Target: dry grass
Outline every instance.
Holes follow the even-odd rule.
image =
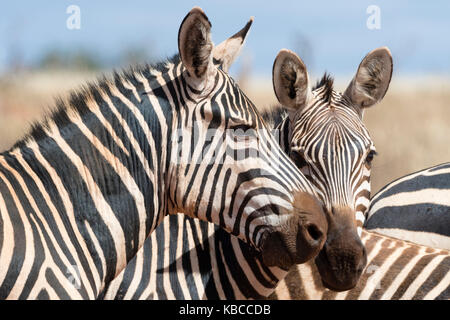
[[[366,112],[365,121],[375,143],[379,154],[374,161],[374,165],[372,173],[372,188],[374,192],[387,183],[398,177],[411,172],[450,160],[450,81],[439,79],[394,79],[386,96],[382,102]],[[26,132],[29,123],[41,117],[46,107],[50,105],[56,94],[63,94],[86,80],[93,78],[91,74],[59,73],[30,74],[0,79],[0,151],[8,148]],[[257,106],[265,108],[275,104],[276,100],[269,80],[252,81],[244,89]],[[337,81],[336,87],[341,90],[346,87]]]
[[[86,80],[94,78],[94,75],[84,73],[51,72],[47,73],[32,73],[0,78],[0,151],[10,148],[16,140],[22,137],[26,132],[32,122],[42,118],[47,108],[52,105],[54,98],[85,82]]]
[[[412,172],[441,163],[450,161],[450,81],[443,84],[438,82],[434,88],[421,88],[417,86],[403,88],[394,85],[392,91],[388,93],[383,101],[372,109],[367,111],[365,121],[377,148],[379,154],[374,162],[372,186],[374,192],[394,179]]]

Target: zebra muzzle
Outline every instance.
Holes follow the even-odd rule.
[[[353,220],[354,214],[354,210],[347,208],[333,208],[333,215],[330,217],[327,238],[325,245],[315,260],[320,276],[325,287],[334,291],[345,291],[355,287],[367,263],[367,254],[364,246],[357,233],[355,224]]]
[[[264,263],[268,266],[275,266],[287,270],[294,264],[302,264],[316,257],[322,248],[326,240],[327,229],[328,227],[326,218],[321,206],[317,200],[307,194],[303,194],[294,201],[294,208],[293,212],[289,213],[289,217],[283,225],[276,227],[271,231],[266,231],[263,237],[261,250]]]

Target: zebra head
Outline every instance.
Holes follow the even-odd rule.
[[[273,84],[276,95],[282,105],[288,108],[287,130],[286,137],[290,156],[301,170],[315,186],[320,197],[325,205],[328,224],[328,231],[326,243],[315,261],[324,283],[328,288],[336,290],[347,290],[355,286],[366,264],[367,259],[365,249],[359,237],[365,212],[369,203],[370,189],[370,175],[371,163],[375,153],[374,144],[362,120],[364,108],[372,106],[383,98],[388,88],[392,72],[392,58],[388,48],[379,48],[369,53],[362,61],[353,80],[343,94],[333,90],[333,79],[326,74],[314,88],[310,89],[309,75],[303,62],[293,51],[281,50],[274,63],[273,72]]]
[[[279,146],[253,104],[225,71],[237,55],[251,24],[252,20],[239,32],[215,48],[210,39],[210,22],[201,9],[195,8],[183,19],[178,38],[180,61],[167,72],[185,86],[178,97],[181,106],[174,122],[174,132],[178,133],[172,138],[173,152],[170,167],[171,176],[170,189],[171,213],[180,212],[215,223],[260,251],[267,265],[275,265],[285,269],[294,263],[302,263],[316,256],[323,246],[327,228],[326,219],[313,187]]]

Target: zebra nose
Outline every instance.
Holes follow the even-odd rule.
[[[296,257],[293,263],[299,264],[303,263],[317,256],[324,245],[326,238],[326,231],[324,231],[322,226],[313,222],[307,222],[305,226],[302,221],[299,226],[296,243]]]
[[[318,255],[324,244],[326,239],[326,232],[322,226],[311,221],[305,224],[304,219],[297,214],[292,214],[291,219],[288,224],[275,231],[268,232],[264,234],[261,248],[263,260],[266,266],[277,266],[287,271],[293,264],[300,264],[304,263]]]
[[[325,243],[328,226],[327,220],[321,204],[316,198],[308,194],[304,193],[296,197],[293,204],[294,210],[293,215],[293,219],[297,224],[296,245],[295,247],[296,251],[294,263],[298,264],[303,263],[317,256]]]
[[[323,248],[315,260],[316,265],[322,280],[322,282],[325,287],[334,291],[345,291],[355,287],[367,263],[367,255],[366,250],[357,233],[355,225],[352,217],[353,211],[347,208],[341,209],[333,209],[333,215],[330,219],[327,240]]]
[[[262,238],[261,244],[261,250],[264,263],[268,266],[277,266],[283,269],[287,270],[294,264],[299,264],[304,263],[318,255],[325,243],[328,227],[327,220],[321,204],[316,198],[306,193],[298,195],[294,200],[292,212],[284,212],[283,215],[287,217],[284,223],[265,233]]]

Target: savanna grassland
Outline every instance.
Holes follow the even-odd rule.
[[[450,161],[450,79],[432,77],[412,78],[398,78],[394,76],[390,88],[383,101],[365,112],[364,120],[375,143],[378,154],[373,163],[372,178],[372,190],[375,192],[388,182],[405,174],[443,162]],[[71,88],[75,88],[86,80],[96,78],[93,73],[63,72],[54,72],[22,73],[14,75],[7,75],[0,78],[0,150],[6,150],[28,130],[30,123],[42,117],[46,108],[52,106],[52,102],[56,96],[66,94]],[[277,103],[269,80],[247,81],[242,87],[255,104],[263,110]],[[337,80],[335,85],[338,90],[345,90],[345,83]]]

